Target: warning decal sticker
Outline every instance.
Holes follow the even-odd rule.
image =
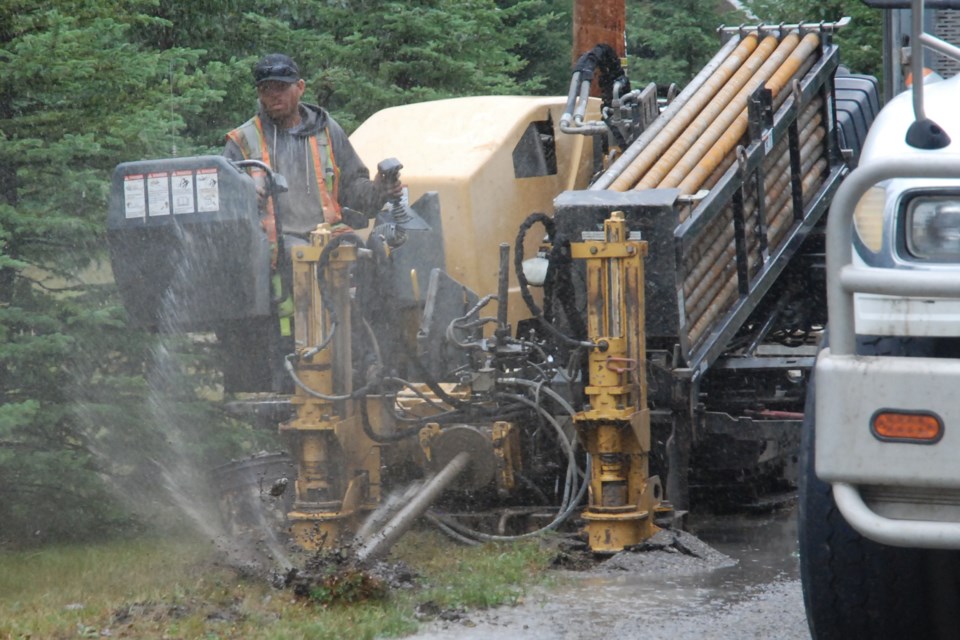
[[[216,168],[199,169],[196,176],[197,184],[197,211],[202,212],[211,212],[220,210],[220,203],[218,172]]]
[[[193,213],[196,211],[194,195],[194,179],[192,170],[178,170],[173,173],[172,185],[173,211],[176,214],[184,214]]]
[[[132,174],[124,177],[124,206],[125,216],[127,219],[140,218],[144,218],[146,213],[146,202],[144,176],[143,174]]]
[[[148,173],[147,185],[148,205],[149,213],[151,217],[168,215],[171,213],[169,197],[169,174],[166,172]]]

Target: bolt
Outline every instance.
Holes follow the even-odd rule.
[[[593,246],[591,246],[589,250],[590,253],[593,254],[597,254],[598,252],[598,251],[597,247]]]
[[[296,252],[296,256],[298,259],[302,259],[304,256],[304,255],[303,251],[298,251]]]

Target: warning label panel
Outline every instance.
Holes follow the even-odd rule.
[[[197,196],[197,212],[210,212],[219,211],[220,207],[220,201],[218,171],[216,168],[199,169],[196,176]]]
[[[146,194],[144,176],[143,174],[132,174],[124,177],[124,206],[125,216],[127,219],[144,218],[146,214]]]
[[[169,191],[170,177],[167,172],[148,173],[147,182],[148,208],[150,217],[170,215],[171,211]]]
[[[172,184],[173,214],[187,214],[196,212],[195,198],[194,193],[194,177],[191,170],[173,171]]]

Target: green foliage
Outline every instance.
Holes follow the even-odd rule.
[[[510,50],[518,56],[524,66],[515,74],[528,92],[546,95],[565,95],[569,86],[572,64],[572,0],[497,0],[505,28],[511,33],[515,43]]]
[[[448,543],[437,532],[429,531],[402,538],[392,553],[409,564],[420,567],[426,589],[421,598],[443,608],[485,608],[517,603],[525,592],[531,576],[538,576],[549,567],[553,554],[540,540],[532,539],[506,544],[486,544],[481,546],[445,548]],[[437,548],[444,549],[443,553],[436,553]]]
[[[161,502],[191,495],[190,509],[209,514],[211,503],[197,497],[209,483],[202,472],[232,456],[260,448],[268,436],[226,418],[216,403],[218,379],[207,337],[170,341],[129,327],[109,275],[104,224],[112,169],[122,161],[220,152],[225,132],[247,119],[256,108],[250,73],[254,61],[269,51],[287,51],[301,63],[311,96],[331,110],[348,131],[379,108],[401,103],[470,94],[563,92],[569,67],[569,0],[430,0],[374,2],[370,0],[220,0],[207,4],[172,0],[10,0],[0,5],[0,544],[100,536],[131,527],[130,504],[118,501],[110,489],[120,487],[139,511],[158,512]]]
[[[220,100],[221,92],[197,78],[194,66],[201,52],[179,48],[157,51],[131,39],[134,29],[158,25],[156,18],[140,11],[151,3],[128,2],[112,8],[93,1],[0,7],[0,250],[0,492],[0,542],[85,538],[124,529],[131,521],[107,487],[151,467],[143,459],[157,456],[169,426],[146,414],[144,374],[152,338],[127,327],[113,286],[92,284],[104,268],[104,218],[111,170],[119,161],[193,151],[197,146],[183,134],[187,117]],[[195,424],[223,425],[223,419],[210,419],[211,408],[198,403],[194,393],[193,402],[181,405]],[[136,453],[119,465],[120,443]]]
[[[528,587],[541,582],[551,554],[533,541],[508,546],[460,547],[434,532],[412,531],[405,535],[392,555],[418,577],[410,589],[392,590],[388,598],[364,599],[362,588],[349,603],[342,598],[332,606],[278,592],[263,579],[244,580],[222,564],[208,540],[185,534],[165,539],[143,538],[84,545],[50,545],[43,549],[17,552],[0,552],[0,638],[74,638],[95,630],[97,636],[158,640],[162,638],[196,638],[319,639],[403,637],[417,631],[417,606],[431,602],[435,608],[498,605],[517,601]],[[477,592],[481,580],[488,593]],[[363,581],[351,577],[354,587]]]
[[[762,20],[770,23],[808,21],[836,21],[846,16],[851,17],[851,24],[836,36],[836,43],[840,46],[841,63],[847,66],[854,72],[874,75],[878,77],[882,76],[882,13],[878,10],[869,8],[859,0],[794,0],[790,2],[780,2],[776,0],[747,0],[744,4]]]
[[[662,85],[675,83],[683,87],[719,49],[721,42],[715,30],[723,24],[739,24],[747,20],[742,13],[720,10],[726,5],[710,0],[630,0],[627,6],[627,53],[630,60],[630,73],[633,84],[640,87],[652,81]]]

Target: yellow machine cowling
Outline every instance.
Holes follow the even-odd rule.
[[[397,157],[402,161],[401,181],[408,187],[410,202],[431,191],[439,193],[447,274],[478,293],[497,291],[498,259],[496,248],[500,242],[512,244],[522,221],[533,211],[553,213],[553,200],[561,191],[585,188],[591,176],[593,157],[593,138],[586,136],[564,134],[557,125],[564,109],[566,97],[528,97],[510,96],[456,98],[389,108],[376,113],[352,134],[350,141],[369,168],[385,157]],[[515,273],[511,274],[509,294],[509,322],[515,327],[518,320],[528,315],[521,299]],[[524,255],[535,256],[539,239],[530,234]],[[591,101],[588,116],[598,118],[599,100]],[[427,289],[426,280],[419,283],[421,292]],[[555,168],[550,159],[551,149],[555,155]]]

